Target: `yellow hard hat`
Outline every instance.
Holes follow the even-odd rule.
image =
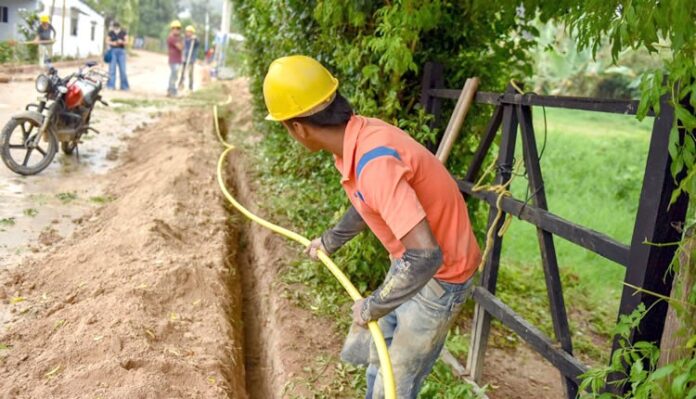
[[[269,114],[265,119],[275,121],[284,121],[304,114],[331,100],[338,87],[339,82],[327,69],[314,59],[306,56],[297,55],[278,58],[272,62],[264,79],[263,88],[264,98]]]
[[[47,15],[41,15],[40,18],[40,22],[43,23],[48,23],[50,21],[50,17]]]
[[[186,26],[185,30],[186,32],[190,32],[195,33],[196,31],[194,27],[195,26],[189,25],[187,26]]]
[[[181,22],[178,20],[173,20],[170,24],[170,28],[181,28]]]

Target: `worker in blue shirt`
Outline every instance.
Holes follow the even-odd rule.
[[[196,33],[195,29],[192,25],[188,25],[185,29],[184,47],[184,51],[183,75],[188,75],[189,90],[193,91],[193,84],[194,68],[198,50],[200,45],[200,41],[195,34]],[[180,86],[183,86],[183,79],[181,79]]]

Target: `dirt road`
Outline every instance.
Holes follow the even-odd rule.
[[[18,176],[0,164],[0,201],[3,205],[0,209],[0,269],[17,262],[28,252],[35,250],[42,244],[49,245],[72,232],[74,225],[73,221],[88,210],[108,200],[102,193],[104,186],[103,175],[117,164],[119,155],[124,147],[124,140],[130,136],[136,128],[153,122],[157,110],[151,107],[131,110],[127,113],[118,111],[119,103],[112,103],[112,107],[105,107],[98,103],[93,119],[95,128],[100,131],[100,135],[88,134],[80,148],[80,158],[57,155],[52,165],[37,176],[26,177]],[[164,97],[169,71],[165,55],[137,51],[128,61],[128,72],[131,92],[105,90],[103,97],[108,102],[121,99],[155,99]],[[4,124],[16,112],[22,110],[27,103],[35,102],[38,95],[34,87],[33,75],[26,75],[26,79],[6,84],[0,84],[0,124]],[[71,70],[62,70],[58,73],[69,73]],[[43,240],[38,237],[45,232]]]

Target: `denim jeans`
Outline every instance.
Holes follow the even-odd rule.
[[[167,91],[169,95],[176,95],[177,93],[178,74],[179,68],[182,64],[173,64],[169,63],[170,69],[170,76],[169,80],[168,89]]]
[[[48,45],[44,44],[38,46],[39,61],[39,65],[42,69],[51,63],[52,51],[53,45],[51,44]]]
[[[462,284],[454,284],[433,280],[417,294],[378,321],[388,346],[393,368],[398,399],[415,399],[425,378],[430,372],[442,349],[448,332],[452,322],[469,296],[473,287],[471,279]],[[384,397],[384,389],[377,356],[368,331],[359,327],[353,326],[342,351],[342,359],[351,363],[364,364],[365,360],[369,363],[367,370],[367,388],[366,399],[380,399]],[[440,285],[441,291],[434,288],[433,281]]]
[[[183,67],[184,70],[188,80],[188,86],[190,91],[193,91],[193,87],[194,73],[195,62],[190,62],[192,63],[184,63],[182,67]]]
[[[116,77],[116,69],[118,66],[120,81],[120,90],[129,90],[129,85],[126,72],[126,53],[125,49],[121,48],[112,48],[111,51],[112,56],[111,61],[109,67],[109,76],[107,84],[107,87],[111,89],[115,89]]]

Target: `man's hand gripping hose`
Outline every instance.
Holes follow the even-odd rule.
[[[217,180],[224,195],[231,204],[243,215],[266,228],[297,242],[306,247],[310,245],[310,240],[297,233],[276,225],[257,216],[241,205],[230,193],[227,189],[223,177],[223,167],[225,158],[235,147],[224,140],[220,131],[218,116],[218,105],[213,105],[213,112],[214,124],[218,139],[225,149],[220,156],[217,165]],[[368,326],[378,353],[385,391],[385,399],[396,399],[396,389],[391,361],[383,334],[376,321],[370,321]],[[325,252],[319,250],[317,254],[320,261],[326,266],[355,302],[363,297],[347,277]],[[228,105],[231,101],[231,96],[226,102],[219,105]]]

